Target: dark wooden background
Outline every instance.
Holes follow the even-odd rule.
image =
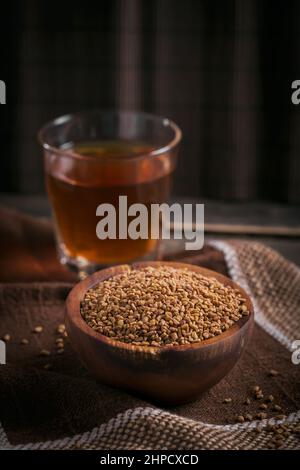
[[[206,0],[102,0],[97,2],[67,1],[12,0],[1,4],[0,55],[0,78],[7,82],[7,104],[0,107],[0,136],[1,142],[0,191],[24,194],[44,194],[42,157],[36,138],[37,131],[44,122],[56,116],[81,109],[96,108],[138,109],[168,116],[181,126],[184,137],[174,191],[176,195],[224,200],[269,200],[295,204],[300,201],[300,109],[291,104],[291,82],[300,78],[300,2],[295,0],[272,2],[264,0],[229,0],[221,2]]]

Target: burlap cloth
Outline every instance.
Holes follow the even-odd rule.
[[[193,403],[170,409],[162,409],[155,404],[96,382],[83,367],[67,342],[64,354],[55,354],[54,342],[56,326],[64,320],[64,300],[74,281],[73,277],[61,268],[55,258],[52,233],[49,224],[9,211],[0,210],[2,250],[0,264],[0,336],[10,333],[11,339],[7,344],[7,365],[0,365],[0,444],[1,448],[26,449],[255,449],[268,447],[272,435],[265,430],[279,412],[269,410],[267,419],[235,424],[236,416],[247,413],[254,415],[258,412],[258,402],[252,399],[251,389],[255,384],[261,387],[265,396],[272,394],[287,416],[282,422],[300,422],[300,366],[291,362],[292,341],[300,339],[300,270],[274,251],[260,244],[239,241],[215,242],[204,248],[200,253],[183,256],[179,254],[176,258],[208,267],[228,274],[248,291],[255,305],[256,322],[253,337],[240,361],[223,380]],[[285,441],[284,448],[293,449],[300,448],[299,437],[293,434]],[[53,351],[50,357],[39,357],[39,351],[43,348]],[[45,328],[41,334],[32,334],[32,328],[40,324]],[[269,377],[270,368],[280,372],[276,377]],[[22,337],[30,340],[28,345],[20,345]],[[222,403],[225,397],[233,398],[230,404]],[[246,397],[251,397],[251,405],[243,404]],[[45,370],[45,364],[51,364],[52,370]],[[260,433],[255,432],[256,427],[262,428]]]

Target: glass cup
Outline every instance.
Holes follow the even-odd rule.
[[[44,151],[44,159],[47,188],[53,214],[58,251],[60,262],[81,273],[90,273],[104,266],[144,259],[154,259],[159,240],[151,239],[151,220],[148,225],[149,236],[145,239],[117,238],[98,239],[96,228],[99,218],[96,214],[97,207],[101,204],[112,204],[116,209],[117,234],[120,220],[118,215],[119,196],[127,196],[127,204],[143,203],[148,209],[152,203],[161,203],[166,201],[170,194],[172,179],[176,164],[178,145],[181,139],[181,132],[177,125],[168,119],[140,112],[103,111],[95,110],[62,116],[46,124],[40,131],[38,137]],[[125,223],[129,223],[131,217],[127,217]],[[128,215],[121,213],[122,218]]]

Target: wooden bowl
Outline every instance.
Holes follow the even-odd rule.
[[[172,262],[144,262],[131,265],[122,265],[102,270],[95,273],[76,285],[69,294],[66,303],[66,330],[72,345],[85,365],[96,378],[106,384],[135,392],[169,405],[175,405],[192,401],[198,395],[211,387],[222,379],[226,375],[239,359],[252,331],[254,316],[252,303],[245,291],[230,279],[216,272],[194,265]],[[154,347],[136,346],[111,339],[93,330],[83,319],[80,312],[80,302],[84,298],[86,291],[107,279],[128,269],[139,269],[146,266],[157,267],[161,265],[167,265],[177,268],[185,268],[209,277],[213,277],[225,285],[238,289],[246,300],[246,305],[250,312],[249,316],[244,316],[225,332],[213,338],[188,345]]]

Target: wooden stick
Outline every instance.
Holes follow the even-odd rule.
[[[247,225],[235,224],[210,223],[205,223],[205,232],[210,233],[244,235],[273,236],[276,237],[300,237],[300,227],[276,226]],[[182,226],[180,223],[172,222],[171,221],[170,226],[171,230],[176,231],[182,231]],[[190,232],[196,230],[196,223],[190,224],[184,224],[183,230]]]

